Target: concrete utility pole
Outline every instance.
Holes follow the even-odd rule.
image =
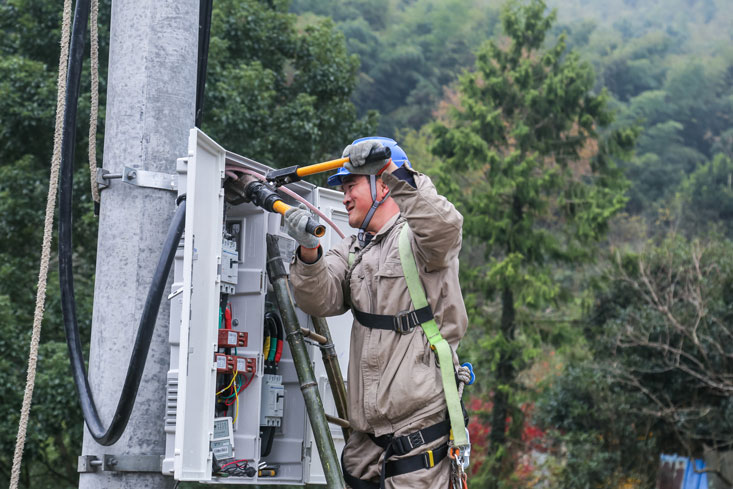
[[[106,126],[103,167],[113,173],[122,173],[124,165],[145,171],[174,174],[177,157],[186,156],[189,129],[194,125],[196,89],[199,0],[115,0],[112,4]],[[116,407],[147,292],[175,206],[176,193],[170,191],[134,186],[113,179],[110,186],[102,192],[89,374],[101,418],[108,423]],[[119,472],[101,471],[81,473],[79,487],[83,489],[117,488],[121,489],[170,488],[175,482],[159,472],[147,472],[145,466],[165,452],[164,418],[165,414],[166,373],[169,367],[168,326],[169,304],[164,295],[159,312],[156,328],[134,409],[125,433],[115,445],[108,447],[99,446],[85,429],[82,454],[98,456],[115,455]]]

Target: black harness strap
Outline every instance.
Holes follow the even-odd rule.
[[[377,437],[371,434],[368,434],[373,442],[385,450],[392,444],[393,450],[393,454],[400,455],[404,455],[418,447],[436,440],[450,432],[450,420],[445,420],[410,434],[396,437],[390,434],[384,435]]]
[[[385,478],[391,477],[416,471],[422,469],[429,469],[435,466],[447,456],[449,448],[448,443],[445,444],[435,449],[409,457],[393,461],[386,463],[385,470]]]
[[[352,307],[352,311],[357,321],[364,326],[369,328],[395,331],[401,334],[405,334],[409,333],[417,326],[434,318],[430,305],[413,311],[402,311],[395,315],[385,315],[368,313],[360,311]]]
[[[449,447],[447,443],[433,450],[429,450],[403,459],[388,461],[393,455],[404,455],[419,447],[432,442],[450,433],[450,420],[444,420],[421,430],[405,435],[396,437],[390,434],[378,437],[368,434],[374,443],[385,450],[381,471],[380,483],[359,479],[349,474],[343,462],[343,453],[341,463],[345,482],[353,489],[384,489],[385,479],[391,477],[408,473],[423,469],[429,469],[435,466],[447,456]]]
[[[343,453],[342,451],[341,462],[342,470],[345,482],[352,489],[379,489],[380,485],[379,483],[373,482],[367,480],[359,479],[351,475],[347,470],[344,463],[343,458]]]

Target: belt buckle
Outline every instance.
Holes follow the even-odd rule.
[[[396,314],[393,319],[394,325],[394,329],[397,333],[402,334],[407,334],[412,332],[415,326],[410,324],[410,315],[413,314],[413,311],[404,310]]]
[[[425,444],[425,441],[423,436],[422,431],[418,431],[407,435],[407,439],[411,449],[416,448]]]

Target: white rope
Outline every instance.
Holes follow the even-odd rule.
[[[71,0],[65,0],[63,13],[62,30],[57,88],[57,103],[53,151],[44,225],[44,232],[37,290],[36,302],[30,347],[26,385],[21,412],[9,488],[17,489],[19,480],[23,453],[35,379],[42,322],[45,308],[46,290],[53,226],[61,153],[62,130],[65,113],[65,96],[67,80],[67,69],[69,54],[69,45],[71,25]]]
[[[90,46],[91,68],[91,103],[88,142],[88,147],[91,190],[93,201],[99,204],[100,198],[97,182],[96,139],[98,112],[98,92],[99,78],[98,55],[98,0],[91,0],[91,8],[89,21],[90,27]]]

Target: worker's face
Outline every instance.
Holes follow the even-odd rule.
[[[364,175],[349,175],[343,179],[342,190],[344,194],[343,203],[348,213],[349,219],[349,225],[354,228],[359,228],[371,207],[373,202],[371,196],[369,181],[369,177]],[[388,189],[379,177],[376,182],[377,190],[377,200],[383,199]]]

